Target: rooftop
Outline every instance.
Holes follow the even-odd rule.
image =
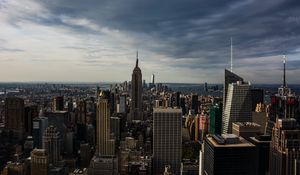
[[[213,137],[207,137],[207,140],[215,147],[255,147],[255,145],[254,145],[243,138],[241,137],[239,137],[234,134],[222,134],[222,136],[213,135]],[[233,140],[237,141],[236,140],[237,138],[238,142],[230,142]]]
[[[241,127],[260,127],[262,126],[258,124],[253,122],[236,122],[232,124],[235,124]]]

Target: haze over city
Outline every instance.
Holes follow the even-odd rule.
[[[299,1],[275,0],[261,1],[255,0],[187,1],[149,1],[131,0],[127,1],[69,0],[42,0],[38,1],[32,0],[21,1],[13,0],[0,0],[0,60],[1,64],[0,75],[6,75],[0,78],[0,82],[25,82],[29,81],[58,82],[97,82],[102,81],[119,82],[130,79],[131,72],[136,58],[136,50],[139,50],[140,66],[143,71],[143,78],[149,82],[152,73],[156,74],[157,82],[204,83],[223,83],[224,68],[230,68],[230,38],[233,37],[233,53],[234,71],[253,83],[281,83],[282,55],[287,55],[287,83],[300,84],[298,77],[300,63],[299,56],[300,32]]]

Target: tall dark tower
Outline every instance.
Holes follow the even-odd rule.
[[[132,98],[131,106],[131,110],[130,114],[131,120],[143,120],[143,116],[142,101],[142,90],[143,92],[142,83],[142,75],[141,70],[138,66],[138,53],[137,51],[136,65],[133,71],[132,76],[132,85],[131,100]]]
[[[5,115],[6,117],[5,122],[5,126],[8,131],[12,131],[15,137],[15,138],[22,139],[25,131],[25,118],[24,113],[25,115],[24,108],[24,100],[20,98],[14,97],[10,97],[5,99]]]
[[[297,121],[299,125],[300,121],[300,118],[299,103],[299,98],[296,97],[294,93],[292,93],[290,88],[288,88],[286,81],[286,61],[284,56],[283,65],[283,85],[279,88],[278,89],[278,93],[272,96],[271,99],[271,105],[270,110],[268,115],[268,119],[266,131],[266,134],[271,135],[272,133],[272,127],[273,129],[275,122],[276,124],[276,119],[289,118],[295,118]]]

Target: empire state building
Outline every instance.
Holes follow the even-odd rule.
[[[136,65],[133,71],[132,76],[132,85],[131,100],[131,104],[130,119],[133,120],[143,120],[143,116],[142,101],[142,90],[143,92],[142,83],[142,75],[141,70],[138,65],[138,52],[137,54]]]

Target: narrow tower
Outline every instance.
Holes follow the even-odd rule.
[[[137,51],[136,58],[136,64],[132,74],[132,88],[131,97],[132,101],[131,105],[130,118],[132,120],[143,120],[142,100],[142,89],[143,91],[142,84],[142,75],[141,70],[138,65],[138,53]]]

